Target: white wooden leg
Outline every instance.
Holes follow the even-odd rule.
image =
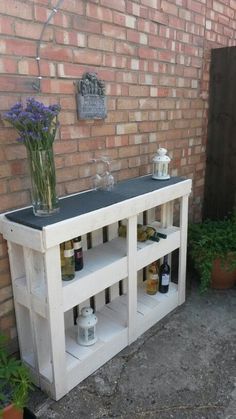
[[[137,309],[137,275],[136,264],[137,242],[137,216],[129,217],[128,224],[127,245],[128,267],[128,323],[129,343],[133,342],[136,338],[137,331],[136,327]]]
[[[61,275],[60,262],[60,254],[59,245],[47,250],[45,254],[45,272],[47,280],[48,317],[49,327],[49,336],[53,362],[52,369],[53,367],[53,373],[54,393],[57,400],[63,396],[67,391],[65,378],[66,374],[65,340],[65,331],[62,292]]]
[[[179,299],[178,304],[180,305],[185,302],[186,284],[186,266],[187,244],[187,231],[188,209],[188,195],[186,195],[181,198],[180,207],[180,231],[181,235],[180,237],[179,260],[179,269],[178,276],[179,280],[178,285],[178,289]]]

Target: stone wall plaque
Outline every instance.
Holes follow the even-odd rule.
[[[98,79],[95,73],[86,72],[82,77],[76,84],[77,88],[77,95],[76,93],[77,101],[77,111],[79,119],[102,119],[106,118],[107,114],[107,109],[105,91],[105,86],[104,82]]]

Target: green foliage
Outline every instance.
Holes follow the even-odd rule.
[[[28,396],[29,390],[33,388],[31,382],[28,370],[23,364],[20,360],[8,356],[5,345],[5,337],[0,334],[0,414],[2,409],[8,404],[12,403],[16,408],[22,409],[26,404]]]
[[[222,267],[226,267],[227,263],[227,269],[231,271],[236,268],[236,213],[232,217],[232,218],[216,221],[207,220],[198,224],[190,224],[189,229],[188,237],[189,253],[194,263],[196,269],[200,275],[200,279],[201,283],[200,288],[201,292],[206,291],[210,285],[211,279],[212,264],[215,259],[220,259]]]

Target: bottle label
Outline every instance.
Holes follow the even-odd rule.
[[[75,259],[77,260],[82,258],[83,256],[82,250],[78,251],[76,251],[75,254]]]
[[[74,242],[73,245],[74,249],[77,250],[81,248],[82,246],[81,241],[79,242]]]
[[[64,250],[64,257],[67,258],[74,256],[74,249],[66,249],[68,250]]]
[[[170,277],[170,275],[168,274],[163,274],[161,278],[161,283],[164,287],[165,286],[169,285]]]
[[[149,278],[151,280],[157,281],[159,278],[158,274],[150,273]]]

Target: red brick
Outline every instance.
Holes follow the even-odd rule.
[[[83,139],[79,141],[79,151],[91,151],[104,150],[105,148],[105,137],[101,138],[97,138],[99,139],[91,138]]]
[[[96,35],[89,35],[88,38],[88,47],[94,49],[102,50],[107,51],[114,51],[114,40]]]
[[[0,47],[0,52],[1,54],[14,55],[18,55],[22,56],[22,53],[24,53],[24,56],[35,56],[36,54],[36,47],[35,42],[26,40],[24,40],[24,50],[22,50],[22,40],[14,39],[4,39],[6,40],[1,40]]]
[[[137,55],[137,47],[124,42],[116,42],[116,52],[119,54],[130,55],[132,56]]]
[[[153,132],[157,130],[157,122],[152,121],[148,122],[146,121],[144,122],[140,122],[139,125],[139,132],[149,132],[149,133],[153,131]]]
[[[137,99],[127,98],[117,99],[117,109],[137,109],[138,107],[138,101]]]
[[[128,135],[122,135],[118,136],[106,137],[106,146],[107,148],[120,147],[126,147],[129,143],[129,139]]]
[[[83,14],[84,10],[84,2],[81,0],[71,0],[68,2],[62,2],[62,4],[60,6],[60,10],[65,10],[68,14],[68,12],[72,12],[74,14]]]
[[[84,72],[84,67],[77,64],[67,63],[59,63],[57,66],[58,76],[62,78],[81,78]]]
[[[5,194],[1,195],[0,210],[4,212],[11,209],[18,208],[22,207],[30,203],[30,199],[29,192],[20,191],[20,192],[13,193],[9,194]],[[8,264],[6,261],[5,268],[3,269],[8,269]],[[0,259],[0,270],[1,272],[2,262]]]
[[[138,82],[138,75],[135,73],[129,72],[125,72],[119,71],[119,73],[117,73],[116,79],[117,81],[123,83],[121,82],[132,84],[137,84]]]
[[[127,67],[127,58],[122,56],[110,55],[107,54],[103,56],[103,65],[106,67],[124,68],[126,69]],[[112,79],[113,81],[113,78]]]
[[[128,1],[127,4],[127,13],[133,15],[147,19],[148,15],[148,8],[146,7],[141,6],[136,3],[135,3],[132,1]]]
[[[33,12],[32,5],[26,4],[23,6],[21,1],[12,0],[8,0],[6,1],[1,1],[0,4],[0,13],[8,15],[18,17],[16,18],[21,18],[29,20],[32,20],[33,16]]]
[[[101,22],[97,22],[93,20],[91,20],[85,17],[79,16],[73,16],[72,25],[73,23],[73,28],[77,29],[79,31],[84,32],[88,32],[96,34],[100,34],[101,32]]]
[[[136,24],[136,17],[128,15],[129,14],[122,14],[117,12],[113,12],[113,20],[115,24],[123,26],[129,28],[135,28]]]
[[[141,97],[142,96],[149,96],[150,90],[151,89],[147,86],[129,86],[129,95],[132,96],[137,96]]]
[[[74,87],[71,81],[59,80],[61,79],[51,80],[43,79],[41,82],[41,89],[43,93],[51,93],[53,92],[55,94],[74,94]]]
[[[32,85],[35,80],[34,78],[28,77],[24,77],[12,75],[13,76],[0,76],[0,91],[5,92],[10,92],[31,93],[31,94],[35,92]]]
[[[178,14],[178,7],[174,4],[173,4],[168,1],[162,0],[161,5],[161,10],[166,13],[169,14],[177,16]]]
[[[145,47],[140,47],[138,50],[138,55],[141,59],[142,58],[150,60],[156,60],[158,55],[156,49],[153,49]]]
[[[66,47],[64,48],[52,46],[53,45],[49,44],[47,45],[42,45],[40,51],[40,57],[43,58],[56,61],[63,61],[65,62],[70,61],[68,62],[72,61],[72,51],[70,48]]]
[[[15,25],[15,32],[16,36],[22,37],[25,38],[34,39],[38,40],[41,34],[42,30],[42,25],[40,24],[21,21],[16,20]],[[46,41],[52,41],[53,39],[53,31],[51,27],[47,27],[43,35],[43,40]]]
[[[86,138],[90,137],[90,127],[88,126],[78,126],[74,125],[76,126],[62,126],[60,130],[61,139],[75,139]]]
[[[141,4],[155,9],[159,9],[160,8],[161,0],[141,0]]]
[[[9,58],[7,57],[3,57],[5,58],[0,58],[0,73],[11,73],[13,74],[17,72],[17,63],[16,59]]]
[[[109,8],[113,9],[118,10],[121,12],[125,12],[125,0],[118,0],[120,1],[114,0],[101,0],[101,5],[106,7]]]
[[[156,48],[160,48],[164,49],[167,48],[167,39],[163,38],[162,38],[159,36],[157,36],[149,35],[149,46],[152,47]]]
[[[115,26],[107,23],[103,23],[102,26],[102,31],[103,35],[117,39],[121,39],[125,40],[126,38],[126,29],[124,28]]]
[[[149,13],[150,19],[151,20],[160,24],[167,25],[168,25],[168,21],[169,19],[167,14],[159,11],[157,10],[153,10],[151,9]]]
[[[89,65],[101,65],[102,61],[102,54],[100,51],[84,50],[81,49],[79,50],[74,51],[74,61],[81,64],[82,63]]]
[[[91,131],[91,136],[97,136],[114,135],[115,133],[115,125],[107,125],[101,124],[103,125],[96,125],[92,126]]]
[[[139,19],[138,22],[138,30],[140,31],[149,33],[153,35],[157,35],[158,31],[158,25],[155,23],[151,21],[149,21],[145,19]]]
[[[112,22],[112,11],[107,8],[98,6],[94,4],[88,3],[86,6],[86,15],[90,18],[94,18],[100,20],[104,22]]]
[[[56,30],[55,35],[56,43],[61,44],[68,45],[72,45],[80,47],[85,47],[86,45],[86,39],[85,35],[76,31],[62,30]]]
[[[61,28],[61,27],[65,27],[66,28],[70,27],[70,18],[69,16],[62,13],[61,8],[52,18],[49,24],[53,24]],[[35,5],[34,8],[34,12],[36,21],[39,21],[44,23],[48,19],[51,14],[52,10],[44,7]]]
[[[14,30],[14,19],[6,16],[0,16],[0,31],[1,35],[5,34],[10,35],[15,35]]]

